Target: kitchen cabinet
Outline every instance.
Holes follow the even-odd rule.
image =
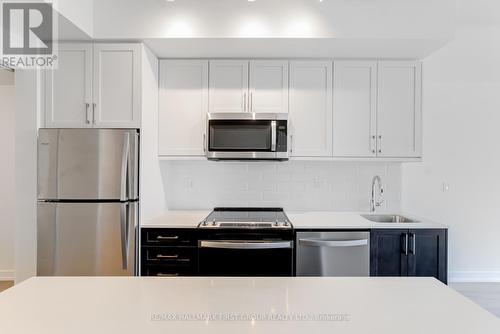
[[[140,44],[110,44],[98,43],[94,45],[94,77],[93,94],[95,118],[95,126],[103,128],[136,128],[140,127],[141,94],[140,87]]]
[[[206,129],[206,114],[208,110],[208,61],[204,60],[160,60],[159,89],[159,136],[159,156],[204,156],[204,140]]]
[[[434,277],[447,284],[447,231],[442,229],[417,229],[413,230],[401,229],[376,229],[371,230],[370,271],[370,276],[407,276]]]
[[[376,157],[376,142],[377,74],[377,61],[334,61],[334,86],[333,127],[333,155],[340,157]]]
[[[68,128],[91,127],[92,123],[91,105],[92,101],[92,44],[74,43],[59,43],[58,59],[58,68],[55,70],[46,70],[44,83],[45,91],[45,122],[46,127],[55,128]]]
[[[103,128],[140,128],[141,95],[140,86],[141,67],[141,49],[140,44],[132,43],[60,43],[59,48],[59,64],[57,69],[45,72],[44,88],[45,102],[45,126],[51,128],[84,128],[88,127]]]
[[[381,61],[378,63],[377,132],[377,155],[381,157],[421,157],[421,125],[422,121],[421,100],[421,63],[410,61]]]
[[[214,60],[210,62],[209,100],[209,110],[211,113],[228,112],[246,112],[249,110],[248,103],[248,91],[249,83],[248,79],[249,63],[245,60]]]
[[[290,155],[293,157],[311,157],[332,156],[332,62],[328,61],[292,61],[290,64],[290,110],[289,117],[290,139]]]
[[[249,99],[248,103],[250,112],[263,113],[288,113],[288,92],[289,88],[288,77],[289,72],[288,61],[284,60],[256,60],[250,62],[249,89]]]
[[[161,276],[165,277],[186,276],[196,276],[198,271],[198,265],[197,260],[198,256],[197,245],[196,230],[192,229],[142,228],[141,233],[141,276]]]
[[[210,65],[209,102],[209,111],[213,113],[222,112],[241,112],[284,113],[288,112],[288,61],[284,60],[211,60]]]

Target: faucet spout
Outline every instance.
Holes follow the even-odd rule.
[[[381,178],[377,175],[375,175],[372,180],[371,190],[370,211],[371,212],[375,212],[376,208],[376,207],[380,207],[383,203],[383,200],[376,201],[375,199],[376,187],[378,184],[378,193],[379,197],[382,197],[384,193],[384,187],[383,187]]]

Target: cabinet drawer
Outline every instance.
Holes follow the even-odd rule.
[[[196,268],[171,267],[167,267],[158,265],[147,265],[142,268],[141,276],[148,276],[167,277],[190,276],[196,276]]]
[[[142,259],[143,263],[148,264],[161,264],[167,266],[181,266],[186,267],[195,265],[196,263],[197,248],[193,247],[142,247]]]
[[[194,229],[184,230],[186,229],[142,229],[142,244],[146,245],[157,246],[165,245],[174,246],[196,246],[196,238]]]

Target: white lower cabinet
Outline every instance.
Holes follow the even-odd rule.
[[[45,126],[51,128],[139,128],[141,115],[141,84],[141,45],[137,43],[59,43],[58,68],[45,71],[44,89],[45,101]]]
[[[332,61],[292,61],[290,64],[290,84],[289,137],[290,155],[293,157],[326,157],[332,155]]]
[[[205,119],[208,108],[208,61],[204,60],[160,60],[159,107],[159,156],[204,156]]]
[[[378,65],[378,95],[377,118],[377,156],[382,157],[421,157],[421,137],[422,133],[421,126],[422,122],[421,99],[421,63],[410,61],[380,61]]]

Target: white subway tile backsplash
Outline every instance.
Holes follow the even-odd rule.
[[[401,203],[401,165],[397,163],[335,162],[315,161],[263,162],[221,162],[199,161],[162,161],[161,165],[164,185],[167,193],[167,207],[172,210],[191,209],[209,209],[215,206],[281,206],[288,210],[298,210],[367,211],[369,206],[371,179],[376,174],[380,175],[386,190],[383,207],[387,210],[399,211]]]

